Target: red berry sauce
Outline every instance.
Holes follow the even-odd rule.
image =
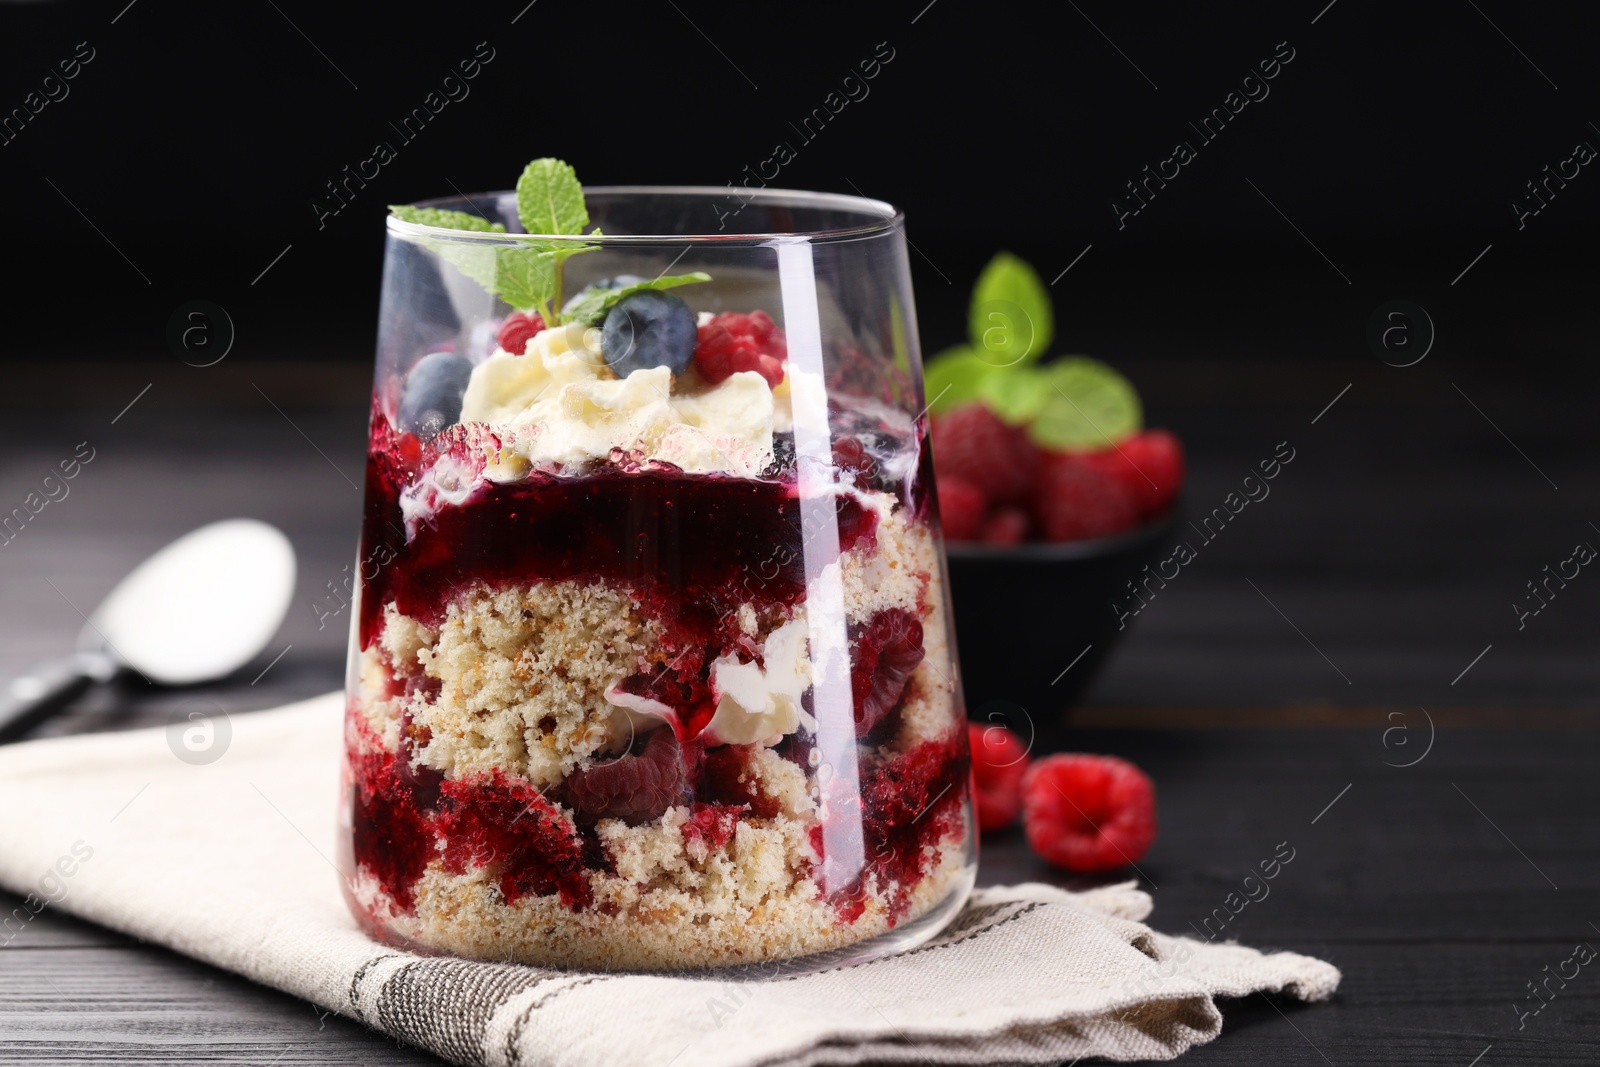
[[[441,810],[436,826],[445,843],[444,864],[449,873],[458,874],[495,862],[501,869],[499,886],[507,904],[514,904],[524,896],[559,893],[563,905],[576,911],[592,903],[584,842],[573,823],[527,781],[510,778],[497,770],[488,775],[466,780],[445,780],[441,789]]]
[[[559,478],[538,472],[515,484],[480,483],[463,504],[441,508],[405,542],[394,535],[404,527],[398,501],[415,447],[410,434],[392,434],[384,442],[375,426],[373,451],[369,457],[363,559],[393,555],[385,565],[363,567],[360,642],[365,649],[378,637],[384,605],[394,603],[400,612],[428,623],[440,622],[452,597],[477,583],[493,586],[573,579],[598,580],[629,589],[646,612],[664,623],[668,649],[719,646],[733,640],[734,613],[741,602],[761,607],[801,602],[805,592],[798,489],[794,482],[687,473],[671,468],[635,472],[607,465],[582,478]],[[840,552],[875,534],[876,515],[847,494],[836,498]]]
[[[356,864],[376,879],[381,889],[403,912],[415,909],[414,884],[438,852],[430,814],[420,806],[414,777],[409,775],[409,760],[398,759],[394,753],[372,752],[357,755],[352,748],[350,770],[354,780],[352,787],[352,848]]]
[[[529,783],[496,773],[451,781],[428,767],[413,768],[404,744],[400,754],[351,749],[352,803],[352,851],[355,864],[366,871],[399,909],[410,914],[415,908],[415,884],[433,859],[442,858],[447,871],[457,874],[494,862],[500,871],[499,887],[508,904],[528,895],[559,894],[563,904],[576,910],[592,902],[587,870],[607,868],[605,853]],[[363,728],[369,744],[378,740]]]

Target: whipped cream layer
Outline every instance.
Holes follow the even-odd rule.
[[[739,371],[716,385],[686,390],[681,378],[675,395],[673,377],[666,367],[639,369],[622,378],[614,377],[601,352],[599,330],[575,324],[543,330],[529,341],[524,356],[499,350],[473,370],[463,400],[461,422],[485,422],[502,436],[505,447],[491,459],[484,475],[493,480],[518,480],[534,467],[563,467],[608,457],[615,448],[674,465],[687,472],[755,476],[772,462],[774,427],[787,428],[787,397],[778,400],[759,373]]]

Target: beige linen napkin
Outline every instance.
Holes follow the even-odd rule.
[[[1075,895],[1041,884],[978,890],[948,930],[917,950],[856,967],[766,981],[734,981],[725,977],[595,974],[417,956],[376,945],[358,930],[343,905],[332,860],[343,699],[336,694],[271,711],[200,725],[42,741],[0,749],[0,884],[28,898],[21,908],[0,920],[0,942],[24,937],[35,911],[56,908],[163,945],[335,1010],[459,1063],[502,1065],[789,1065],[924,1062],[933,1064],[1058,1063],[1094,1055],[1122,1061],[1169,1059],[1218,1035],[1222,1020],[1212,998],[1264,991],[1321,1001],[1337,988],[1339,971],[1315,958],[1165,936],[1142,925],[1152,901],[1128,884]]]

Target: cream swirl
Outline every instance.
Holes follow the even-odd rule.
[[[608,457],[614,448],[672,464],[688,472],[755,476],[772,462],[774,426],[787,423],[787,389],[779,385],[779,399],[758,373],[741,371],[714,385],[685,388],[684,378],[675,383],[668,367],[641,368],[621,378],[612,375],[600,351],[598,330],[574,324],[542,331],[529,341],[525,355],[517,356],[500,350],[473,369],[463,400],[461,421],[486,423],[504,438],[505,447],[491,459],[485,475],[493,480],[514,480],[533,467],[562,468]]]

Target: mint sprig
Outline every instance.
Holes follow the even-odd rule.
[[[1020,425],[1041,410],[1043,381],[1031,373],[1053,338],[1053,312],[1049,292],[1031,266],[1012,253],[1000,252],[984,267],[972,290],[968,311],[969,343],[942,352],[929,362],[926,373],[927,394],[934,399],[931,409],[936,414],[981,399],[1005,419]],[[946,384],[952,386],[939,395]]]
[[[547,157],[530,161],[517,181],[516,190],[519,217],[528,234],[547,236],[582,235],[590,225],[582,188],[574,169],[563,161]],[[537,310],[548,325],[562,322],[563,263],[572,255],[593,250],[596,246],[570,241],[528,241],[526,249],[514,249],[511,256],[502,256],[502,266],[512,284],[509,288],[501,288],[501,296],[519,310]]]
[[[662,278],[625,288],[586,294],[563,311],[563,264],[571,256],[599,249],[595,243],[550,238],[602,236],[600,228],[589,229],[590,221],[581,185],[572,166],[551,157],[530,161],[516,183],[517,213],[528,236],[510,235],[515,244],[497,246],[424,237],[441,258],[519,311],[537,312],[549,326],[575,320],[590,325],[598,323],[618,300],[640,289],[664,289],[711,279],[702,272]],[[404,221],[432,227],[482,233],[507,233],[504,225],[464,212],[393,204],[389,211]]]
[[[1122,375],[1102,363],[1076,355],[1041,365],[1039,361],[1053,336],[1054,323],[1049,293],[1028,263],[1008,253],[1000,253],[987,265],[975,284],[969,309],[969,343],[944,350],[927,363],[924,390],[935,415],[972,403],[982,403],[1008,424],[1026,427],[1029,437],[1039,446],[1066,451],[1102,449],[1140,430],[1143,416],[1136,390]]]
[[[634,293],[647,290],[665,290],[684,285],[711,281],[711,275],[697,271],[689,274],[657,278],[614,289],[593,288],[582,294],[563,310],[567,319],[590,325],[596,325],[603,320],[610,308],[623,298]]]

